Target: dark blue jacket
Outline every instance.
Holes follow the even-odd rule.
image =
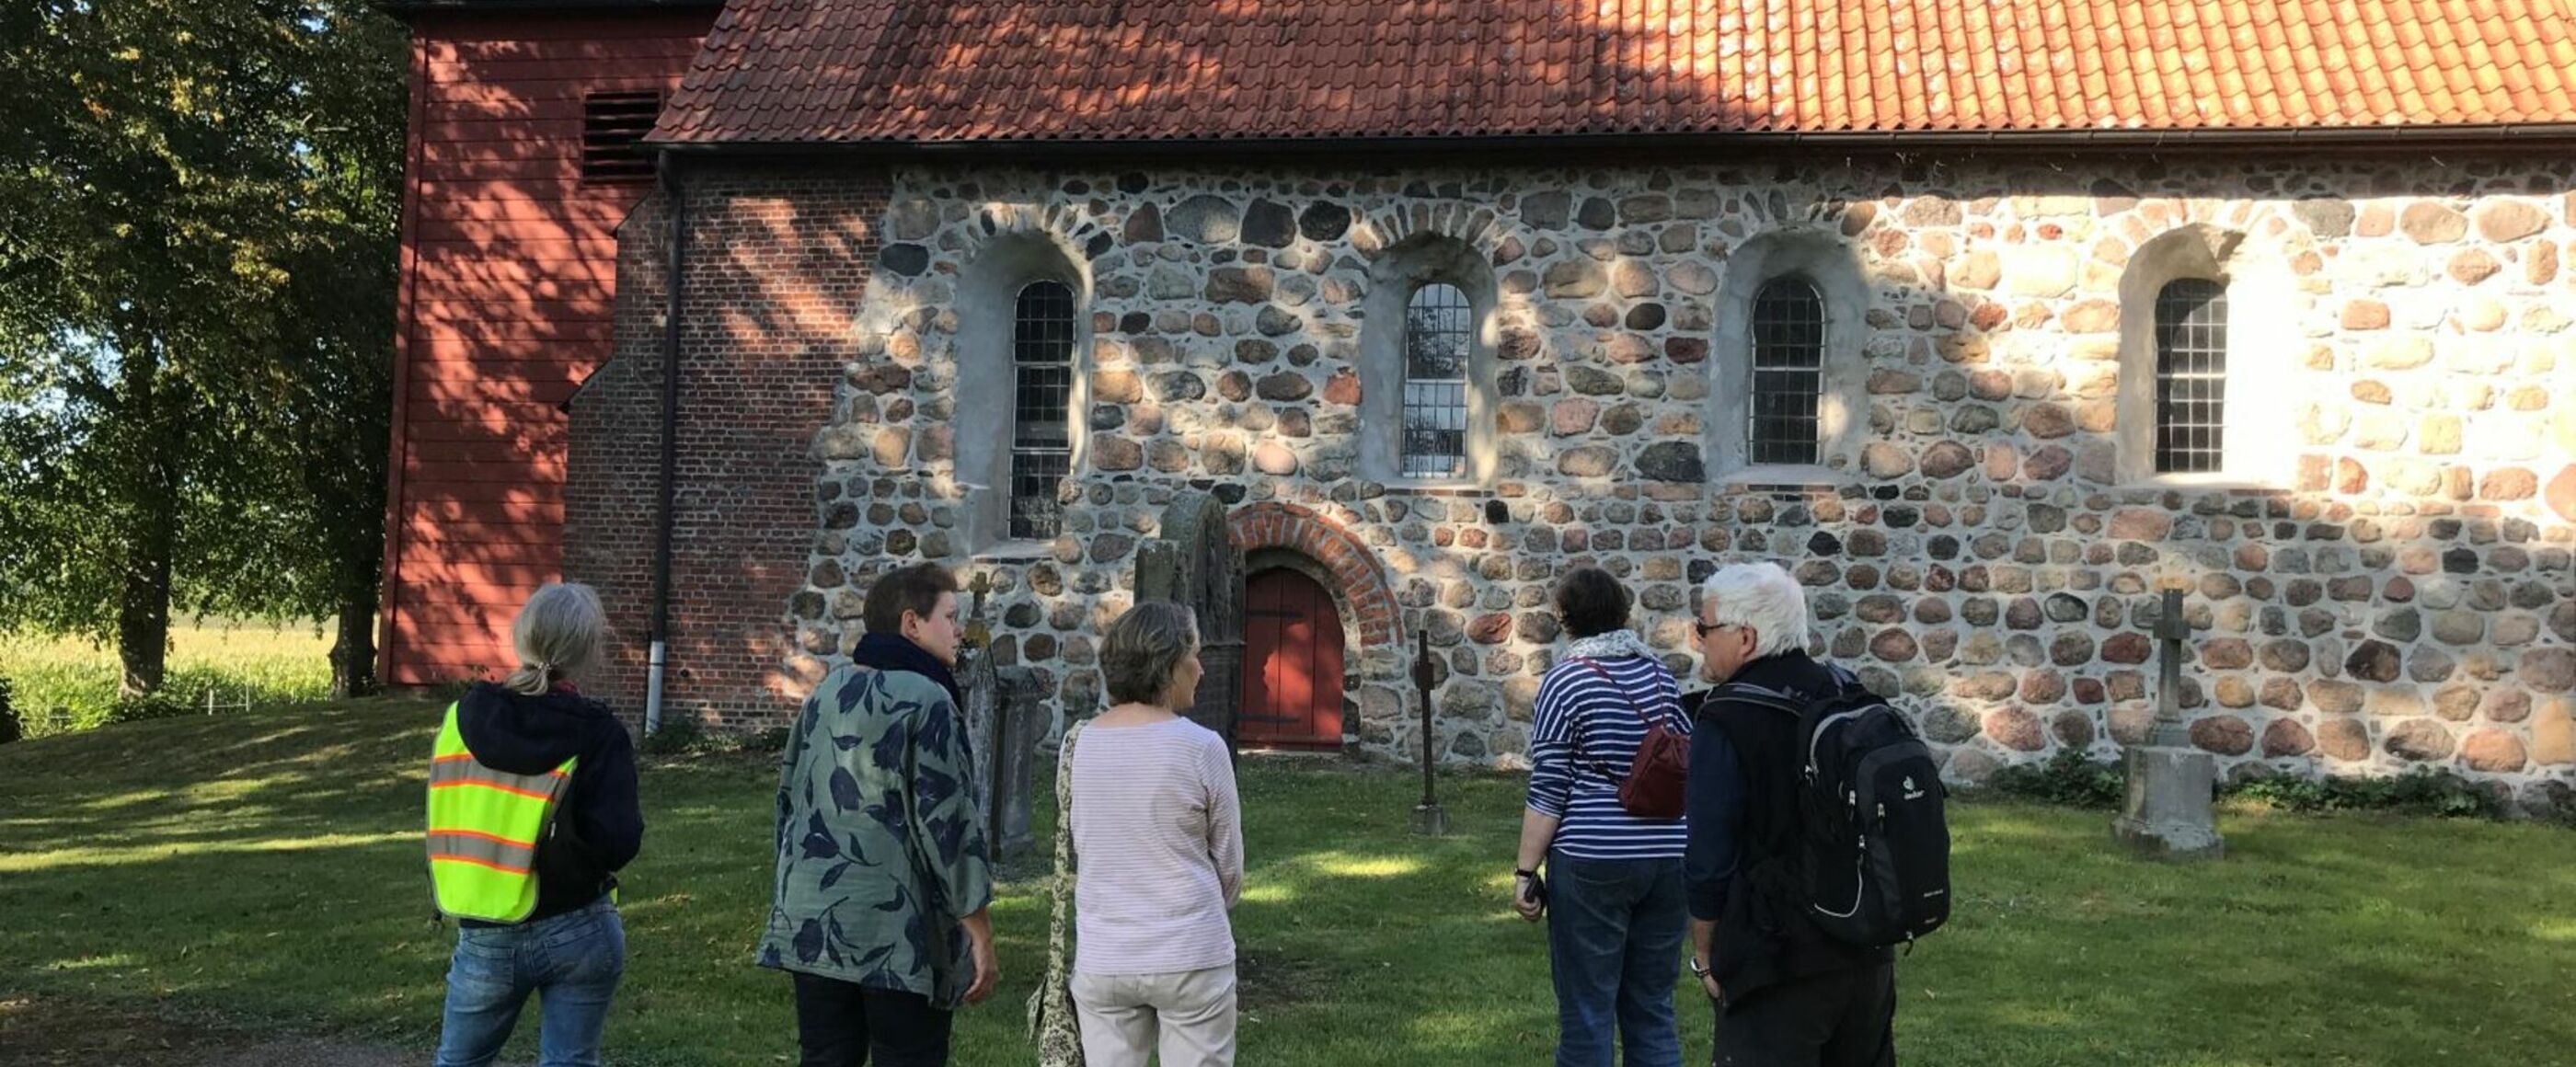
[[[1791,881],[1803,849],[1797,819],[1799,784],[1798,720],[1774,707],[1711,698],[1713,689],[1684,698],[1696,721],[1686,797],[1690,834],[1685,860],[1685,884],[1693,919],[1719,923],[1711,965],[1732,1002],[1760,987],[1791,978],[1889,959],[1885,949],[1860,949],[1831,939],[1804,917],[1804,900],[1779,887],[1784,878]],[[1733,680],[1812,699],[1841,691],[1843,679],[1799,650],[1753,660]]]

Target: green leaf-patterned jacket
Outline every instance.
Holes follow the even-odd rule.
[[[993,893],[985,839],[969,785],[971,763],[961,711],[943,686],[919,674],[844,666],[827,675],[806,703],[785,751],[778,799],[773,903],[756,958],[760,965],[927,996],[937,1006],[954,1008],[973,981],[970,947],[958,920],[987,906]]]

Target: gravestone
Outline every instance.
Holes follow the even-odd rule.
[[[970,791],[989,835],[997,815],[996,792],[1001,783],[994,764],[1002,712],[1001,687],[990,650],[969,644],[959,649],[957,680],[963,696],[969,751],[975,765],[970,776]]]
[[[969,611],[968,642],[960,651],[959,682],[964,698],[970,752],[977,765],[970,776],[972,795],[983,820],[989,849],[996,860],[1024,853],[1030,845],[1031,780],[1036,749],[1050,725],[1039,702],[1039,685],[1028,668],[998,669],[989,647],[989,628],[982,616],[988,578],[979,574],[972,582],[973,606]]]
[[[1244,656],[1245,567],[1243,553],[1231,540],[1225,506],[1208,493],[1185,490],[1164,511],[1160,536],[1140,547],[1136,572],[1137,600],[1165,599],[1191,607],[1197,619],[1201,644],[1199,658],[1204,671],[1188,717],[1225,737],[1230,752],[1234,751]]]
[[[997,670],[1000,687],[998,737],[992,760],[994,780],[1002,785],[1001,796],[988,831],[995,855],[1002,859],[1024,854],[1032,847],[1031,804],[1038,751],[1054,725],[1045,705],[1046,690],[1037,671],[1023,666]]]
[[[2154,632],[2159,644],[2160,674],[2157,720],[2146,745],[2130,747],[2124,755],[2126,791],[2123,813],[2114,823],[2115,836],[2144,856],[2169,859],[2215,859],[2223,855],[2224,844],[2215,827],[2212,809],[2216,770],[2214,758],[2193,745],[2181,715],[2179,697],[2182,645],[2190,631],[2183,614],[2181,589],[2165,587]]]

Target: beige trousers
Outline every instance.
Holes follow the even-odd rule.
[[[1088,1067],[1144,1067],[1159,1041],[1160,1067],[1230,1067],[1235,1061],[1237,1022],[1236,971],[1230,965],[1193,971],[1143,975],[1094,975],[1076,972],[1069,981]]]

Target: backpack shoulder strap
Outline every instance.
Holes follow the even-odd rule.
[[[1056,778],[1057,818],[1054,846],[1054,878],[1049,892],[1051,908],[1046,967],[1040,988],[1032,995],[1028,1011],[1028,1025],[1033,1039],[1041,1034],[1041,1023],[1048,1019],[1051,1005],[1058,1009],[1070,1001],[1050,996],[1067,988],[1070,976],[1068,938],[1073,933],[1070,913],[1074,895],[1073,877],[1074,865],[1071,820],[1072,766],[1076,743],[1084,724],[1078,722],[1067,725],[1059,747]]]
[[[1582,665],[1616,688],[1618,680],[1596,661],[1590,658],[1574,657],[1571,661]],[[1629,699],[1625,691],[1618,694],[1622,702],[1650,729],[1657,725],[1657,720],[1633,700]]]
[[[1736,681],[1722,684],[1707,693],[1702,702],[1703,709],[1716,702],[1732,701],[1764,707],[1795,716],[1804,714],[1812,702],[1801,695],[1748,682]]]
[[[1067,726],[1060,744],[1056,789],[1058,806],[1056,863],[1059,883],[1065,882],[1072,847],[1071,802],[1074,757],[1078,738],[1084,727],[1083,723],[1077,722]]]
[[[1608,765],[1587,751],[1580,714],[1576,712],[1569,723],[1569,732],[1572,737],[1574,754],[1585,762],[1590,763],[1596,773],[1606,780],[1617,782],[1620,776]],[[1596,661],[1587,657],[1570,657],[1569,661],[1581,665],[1615,687],[1617,679]],[[1644,714],[1631,704],[1631,710],[1642,718]],[[1625,702],[1623,693],[1620,698]]]

